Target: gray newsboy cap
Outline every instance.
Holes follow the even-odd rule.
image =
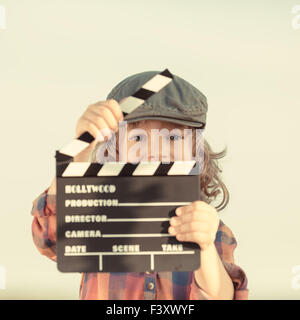
[[[125,115],[124,118],[128,123],[143,120],[147,120],[151,119],[171,122],[200,128],[204,128],[206,124],[206,116],[208,107],[205,95],[192,85],[177,75],[172,74],[174,79],[159,91],[151,96],[142,104],[130,113]],[[114,99],[119,102],[125,97],[131,96],[136,92],[149,80],[162,71],[146,71],[129,76],[116,85],[108,95],[107,99]]]

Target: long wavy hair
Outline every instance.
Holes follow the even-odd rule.
[[[204,140],[202,154],[204,160],[202,170],[200,176],[200,199],[211,205],[221,193],[222,197],[220,203],[216,206],[214,206],[217,211],[223,210],[227,205],[229,201],[229,193],[227,188],[221,178],[222,169],[220,168],[218,160],[224,157],[227,152],[227,147],[219,152],[214,152],[205,138]],[[98,142],[96,145],[89,158],[89,162],[94,162],[103,163],[104,161],[118,161],[119,157],[118,146],[118,131],[106,142]],[[126,124],[129,130],[137,127],[142,128],[146,120]],[[181,129],[196,129],[189,126],[179,125],[177,127]],[[197,149],[198,151],[196,144],[196,139],[193,139],[193,149],[194,155]],[[106,156],[105,160],[97,157],[98,154]],[[97,152],[102,148],[104,148],[103,152]]]

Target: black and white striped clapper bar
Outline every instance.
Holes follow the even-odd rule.
[[[200,267],[200,249],[197,244],[190,242],[181,242],[168,233],[169,221],[171,217],[175,215],[176,208],[200,199],[200,185],[199,174],[195,168],[197,164],[195,161],[176,161],[168,163],[152,162],[127,163],[119,162],[92,163],[88,162],[73,162],[73,158],[90,144],[95,138],[86,132],[56,153],[57,199],[56,203],[57,229],[57,267],[62,272],[129,272],[160,271],[184,271],[195,270]],[[172,81],[172,75],[167,69],[146,83],[139,91],[120,104],[124,114],[131,112],[150,96]]]

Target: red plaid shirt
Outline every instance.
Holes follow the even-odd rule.
[[[119,272],[105,273],[82,273],[79,294],[79,299],[118,300],[208,300],[212,299],[203,289],[199,287],[194,277],[194,271],[188,272],[139,272],[123,273]],[[33,241],[41,254],[46,256],[56,262],[56,196],[47,194],[48,188],[34,200],[31,214],[33,215],[32,230]],[[247,278],[244,270],[235,264],[233,253],[237,245],[236,240],[231,230],[220,220],[219,228],[216,235],[215,244],[222,262],[234,285],[234,300],[244,300],[248,299]]]

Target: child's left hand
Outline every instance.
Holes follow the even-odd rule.
[[[219,224],[219,219],[217,210],[213,207],[205,202],[197,200],[188,205],[177,208],[175,212],[177,216],[170,219],[170,226],[168,230],[169,234],[176,235],[177,241],[182,241],[195,242],[200,246],[201,250],[205,250],[214,244],[215,239]]]

